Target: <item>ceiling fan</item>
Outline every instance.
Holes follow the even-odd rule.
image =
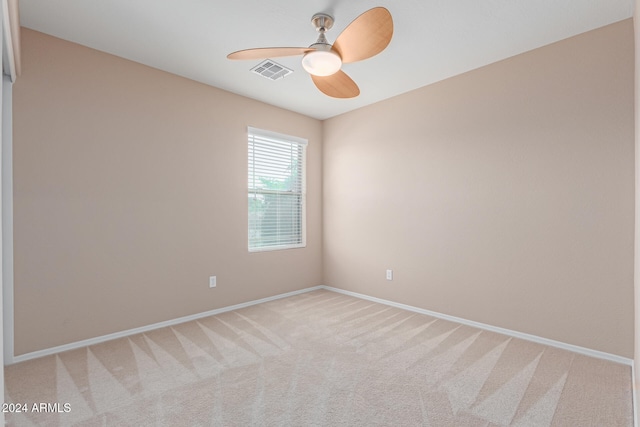
[[[333,45],[329,44],[325,36],[325,32],[332,28],[334,21],[333,17],[324,13],[318,13],[312,16],[311,23],[319,33],[317,41],[308,47],[272,47],[248,49],[234,52],[228,55],[227,59],[238,60],[249,60],[300,55],[304,55],[302,59],[302,64],[305,70],[310,73],[312,79],[317,88],[326,95],[337,98],[352,98],[358,96],[360,91],[356,83],[345,73],[341,69],[342,64],[355,62],[369,58],[379,53],[385,49],[391,40],[393,32],[393,23],[391,15],[385,7],[377,7],[364,12],[348,25],[344,31],[340,34]]]

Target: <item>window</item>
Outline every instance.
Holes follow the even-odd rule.
[[[307,141],[303,139],[248,127],[248,251],[261,251],[305,247],[305,158]]]

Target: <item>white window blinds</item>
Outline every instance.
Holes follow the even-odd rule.
[[[248,133],[248,246],[250,251],[296,248],[305,246],[305,168],[306,140],[270,132],[249,127]]]

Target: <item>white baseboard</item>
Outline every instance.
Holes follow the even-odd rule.
[[[114,333],[45,349],[23,354],[18,356],[14,356],[11,360],[5,360],[5,364],[9,365],[41,357],[100,343],[111,340],[151,331],[159,328],[176,325],[182,323],[239,309],[275,300],[292,296],[325,288],[322,286],[316,286],[299,290],[247,302],[178,318],[153,324]]]
[[[337,288],[322,286],[323,289],[379,303],[410,311],[431,316],[437,318],[454,322],[529,341],[573,352],[587,356],[606,360],[634,367],[633,366],[633,360],[628,358],[600,351],[545,338],[504,328],[494,326],[428,310],[361,294]]]
[[[586,348],[516,331],[511,330],[440,313],[362,294],[328,286],[321,285],[248,302],[195,314],[123,331],[32,352],[23,354],[9,359],[5,358],[5,364],[7,365],[96,344],[111,340],[149,331],[231,311],[262,303],[321,289],[343,294],[370,301],[466,325],[537,343],[562,349],[587,356],[606,360],[626,365],[633,367],[633,360],[628,358],[596,350]]]

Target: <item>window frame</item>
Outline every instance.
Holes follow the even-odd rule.
[[[249,253],[305,248],[306,244],[306,179],[307,161],[306,157],[307,153],[308,140],[303,138],[248,126],[247,131],[247,190],[247,245]],[[298,193],[289,191],[267,190],[262,190],[251,188],[249,163],[251,160],[252,144],[256,144],[256,138],[276,141],[280,143],[286,143],[299,146],[302,150],[301,157],[300,196],[299,208],[300,216],[300,243],[292,243],[278,244],[266,246],[252,246],[251,233],[251,196],[259,194],[281,194],[290,195]]]

